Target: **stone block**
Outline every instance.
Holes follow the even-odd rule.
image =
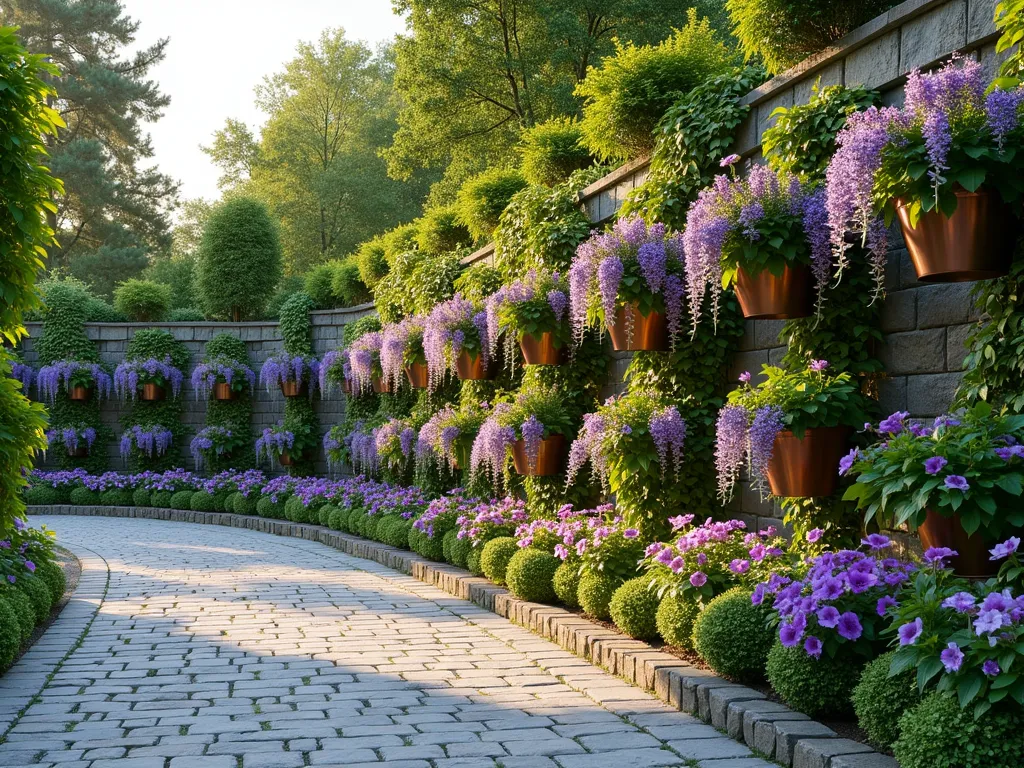
[[[796,748],[799,742],[808,739],[820,740],[825,739],[837,738],[837,734],[822,724],[814,721],[778,721],[768,724],[774,731],[774,758],[785,766],[793,765]],[[765,723],[759,723],[755,728],[755,748],[760,749],[757,743],[759,730]]]
[[[892,30],[849,54],[845,59],[844,82],[849,87],[860,85],[869,88],[875,88],[893,81],[899,76],[899,57],[900,45],[899,30]]]
[[[105,324],[98,327],[98,339],[102,341],[111,340],[123,340],[129,338],[127,326],[118,324]]]
[[[769,364],[777,367],[781,366],[783,360],[788,350],[788,347],[777,347],[769,349]]]
[[[917,329],[917,302],[918,292],[911,290],[891,292],[885,297],[880,316],[880,326],[883,333],[890,333]]]
[[[780,346],[780,335],[787,321],[783,320],[763,320],[754,322],[755,337],[754,341],[756,349],[771,349]]]
[[[793,768],[831,768],[833,758],[842,755],[873,753],[872,747],[847,739],[807,739],[799,742],[796,746],[792,764]]]
[[[764,699],[764,694],[743,686],[739,686],[735,689],[721,688],[709,690],[709,703],[710,721],[713,727],[720,729],[725,729],[728,721],[728,708],[734,702],[744,702]]]
[[[919,328],[924,329],[959,324],[968,322],[970,308],[973,303],[971,296],[972,283],[948,283],[922,286],[914,291],[917,295],[917,319]]]
[[[934,329],[891,334],[886,337],[880,356],[887,372],[891,374],[904,374],[937,373],[945,371],[945,329]]]
[[[768,350],[754,350],[756,351],[743,352],[735,354],[732,360],[730,374],[730,379],[735,381],[739,374],[745,371],[750,371],[754,376],[751,382],[755,384],[764,380],[760,373],[762,366],[769,362]]]
[[[762,136],[765,130],[773,125],[775,121],[771,116],[775,109],[779,107],[790,107],[794,106],[794,93],[793,89],[785,89],[770,99],[760,104],[756,107],[757,113],[757,142],[759,143]]]
[[[837,755],[832,757],[830,768],[900,768],[897,762],[894,758],[878,753],[865,753],[861,754]]]
[[[964,370],[964,360],[968,352],[966,344],[969,335],[976,326],[975,324],[965,324],[947,327],[947,370],[952,371],[959,371]]]
[[[887,414],[897,411],[907,410],[907,377],[892,377],[883,379],[878,382],[880,408],[883,413]]]
[[[929,65],[950,53],[964,47],[967,42],[967,0],[953,0],[907,22],[901,29],[900,58],[900,72],[908,72],[915,68]]]
[[[808,716],[788,709],[778,704],[782,709],[778,711],[770,711],[768,707],[774,703],[765,701],[759,702],[755,701],[744,704],[742,734],[743,741],[750,746],[767,755],[774,754],[775,736],[775,731],[771,724],[778,721],[809,721]],[[767,725],[761,726],[762,733],[760,743],[757,737],[757,728],[759,722]]]
[[[1000,0],[972,0],[968,3],[967,22],[967,38],[968,42],[979,40],[990,35],[996,34],[994,19],[996,6]]]
[[[744,154],[756,148],[759,142],[759,135],[757,129],[757,119],[756,108],[752,108],[748,115],[738,127],[736,133],[736,142],[733,148],[738,154]]]
[[[816,85],[821,89],[835,85],[842,85],[844,80],[844,62],[840,60],[827,65],[812,76],[798,82],[794,86],[794,105],[801,105],[808,104],[811,100]]]
[[[960,372],[947,373],[913,376],[909,376],[907,380],[907,408],[913,416],[928,417],[940,415],[948,410],[963,376]]]

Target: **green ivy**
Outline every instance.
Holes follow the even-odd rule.
[[[285,399],[284,427],[295,435],[296,441],[313,447],[303,452],[303,458],[288,468],[289,475],[308,476],[314,474],[316,457],[319,451],[320,422],[313,408],[313,398],[297,397]],[[292,356],[313,354],[312,327],[309,313],[316,307],[307,293],[299,292],[285,302],[281,309],[279,323],[285,352]]]
[[[121,418],[122,428],[126,430],[135,425],[145,428],[161,425],[172,432],[173,440],[170,449],[162,456],[147,457],[133,448],[129,458],[129,468],[133,471],[144,470],[165,471],[181,464],[182,449],[188,436],[186,428],[181,419],[183,408],[183,393],[174,399],[168,390],[166,399],[161,401],[129,400],[129,407]],[[141,329],[136,332],[128,344],[125,356],[125,360],[143,360],[151,358],[161,360],[166,356],[170,356],[172,364],[188,376],[189,354],[183,343],[177,340],[167,331],[156,329]]]
[[[280,311],[279,326],[282,337],[285,352],[292,356],[313,354],[311,330],[311,324],[309,313],[316,307],[310,296],[302,291],[295,294],[283,304]]]
[[[243,447],[234,451],[230,459],[213,454],[208,462],[210,471],[216,473],[230,468],[239,469],[247,469],[255,466],[254,437],[251,423],[252,407],[251,392],[246,388],[237,393],[237,399],[228,401],[208,400],[205,425],[223,427],[230,430],[236,438],[240,440]],[[228,333],[222,333],[213,337],[205,346],[206,359],[224,357],[245,365],[250,364],[246,343],[239,338]]]

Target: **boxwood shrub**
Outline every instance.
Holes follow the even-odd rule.
[[[147,507],[151,506],[153,493],[148,490],[143,488],[136,488],[132,494],[132,502],[135,507]]]
[[[70,496],[70,503],[74,505],[83,506],[93,506],[99,504],[99,492],[81,486],[73,489]]]
[[[892,749],[901,768],[1020,768],[1024,754],[1024,712],[1014,703],[990,711],[975,721],[972,706],[962,710],[955,698],[932,693],[901,717],[899,724],[900,735]]]
[[[483,546],[480,564],[485,576],[496,584],[505,585],[506,574],[508,565],[512,558],[520,549],[515,538],[508,536],[493,538]]]
[[[665,596],[659,606],[656,618],[656,623],[660,636],[669,645],[689,650],[693,649],[692,635],[695,622],[700,611],[700,605],[695,601],[681,597]]]
[[[616,626],[632,638],[642,640],[652,640],[658,636],[656,617],[660,601],[655,591],[650,588],[649,580],[643,576],[626,581],[616,589],[609,604],[609,613]]]
[[[0,596],[0,670],[7,669],[13,662],[21,646],[21,629],[16,611],[11,603],[7,598],[5,590]]]
[[[191,510],[191,498],[197,492],[190,490],[184,490],[173,493],[169,501],[169,507],[178,510]]]
[[[133,494],[131,490],[125,489],[112,488],[102,492],[100,495],[98,504],[106,506],[131,506],[133,502]]]
[[[739,682],[763,680],[768,654],[774,643],[774,631],[767,623],[771,612],[768,606],[754,606],[751,601],[751,591],[742,587],[735,587],[711,600],[703,611],[698,614],[693,624],[692,637],[694,649],[716,672]]]
[[[237,495],[233,496],[233,510],[236,514],[247,515],[252,515],[257,514],[257,506],[261,497],[257,494],[250,493],[250,496],[243,496],[240,491]]]
[[[553,578],[553,587],[558,600],[569,609],[579,608],[578,592],[580,577],[578,561],[567,560],[558,567]]]
[[[597,573],[588,572],[582,575],[580,579],[577,594],[580,607],[588,614],[599,620],[606,620],[610,619],[609,605],[615,591],[622,582],[616,578]]]
[[[767,681],[789,706],[813,718],[846,715],[852,711],[851,695],[860,677],[863,664],[850,655],[840,655],[830,659],[824,654],[819,660],[809,656],[802,647],[787,648],[776,642],[770,650],[766,666]]]
[[[527,548],[514,553],[507,565],[505,576],[509,589],[515,596],[527,601],[545,603],[553,603],[556,599],[553,583],[555,573],[561,564],[561,560],[553,555],[539,549]]]
[[[858,722],[873,743],[884,748],[889,748],[899,736],[899,721],[902,715],[921,701],[916,679],[916,669],[908,669],[890,678],[889,672],[895,651],[891,651],[880,656],[865,666],[859,682],[853,690],[852,703]]]

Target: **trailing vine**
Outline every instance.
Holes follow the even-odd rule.
[[[312,297],[300,291],[287,300],[281,308],[279,326],[283,341],[284,351],[290,356],[313,355],[312,334],[312,327],[309,314],[315,307]],[[314,444],[319,445],[320,429],[319,419],[314,410],[312,397],[294,397],[285,399],[284,418],[284,428],[293,434],[312,436]],[[293,457],[294,462],[288,469],[288,474],[300,476],[309,476],[315,473],[316,450],[304,452],[301,458]]]
[[[141,452],[133,444],[128,457],[129,468],[135,471],[140,470],[163,471],[180,465],[186,436],[186,428],[181,419],[183,408],[182,394],[175,398],[169,390],[164,400],[146,401],[139,399],[129,399],[127,411],[121,417],[122,428],[127,431],[136,426],[148,429],[159,425],[171,432],[173,436],[170,448],[162,455],[149,456]],[[177,340],[167,331],[156,329],[142,329],[135,332],[127,347],[125,361],[154,359],[159,360],[170,357],[171,365],[183,372],[188,372],[189,354],[183,343]]]
[[[255,466],[254,440],[251,423],[252,407],[251,393],[247,387],[237,392],[235,400],[208,400],[205,424],[209,427],[222,427],[230,431],[241,447],[233,451],[230,456],[212,455],[208,463],[211,472],[216,473],[230,468],[245,469]],[[228,333],[222,333],[213,337],[205,346],[206,359],[226,358],[243,365],[249,366],[248,352],[244,341]]]

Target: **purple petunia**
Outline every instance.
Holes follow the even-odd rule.
[[[947,458],[940,456],[934,456],[924,461],[925,472],[930,475],[937,475],[948,463]]]
[[[990,560],[997,560],[1005,558],[1017,551],[1020,544],[1020,537],[1011,537],[1004,542],[997,544],[994,548],[990,550]]]
[[[966,492],[970,487],[969,483],[963,476],[957,475],[948,475],[944,481],[945,488]]]
[[[973,610],[976,604],[976,600],[975,596],[969,593],[961,591],[945,599],[942,603],[943,607],[953,609],[960,613],[964,613]]]
[[[984,662],[982,666],[982,671],[986,676],[995,677],[1001,673],[1000,665],[994,660],[991,659]]]
[[[923,632],[923,621],[921,617],[917,617],[914,622],[907,623],[899,627],[897,631],[900,643],[903,646],[915,644]]]
[[[857,614],[851,611],[847,611],[840,616],[837,627],[837,631],[841,637],[853,641],[859,639],[863,632],[863,628]]]
[[[946,648],[940,654],[940,659],[947,673],[954,673],[960,670],[964,657],[963,653],[955,642],[949,642]]]
[[[880,598],[879,598],[876,604],[876,612],[878,616],[883,617],[885,616],[889,608],[894,607],[898,605],[897,601],[892,596],[886,595]]]
[[[809,636],[805,639],[804,646],[805,652],[810,656],[816,659],[821,657],[823,646],[821,640],[814,636]]]

